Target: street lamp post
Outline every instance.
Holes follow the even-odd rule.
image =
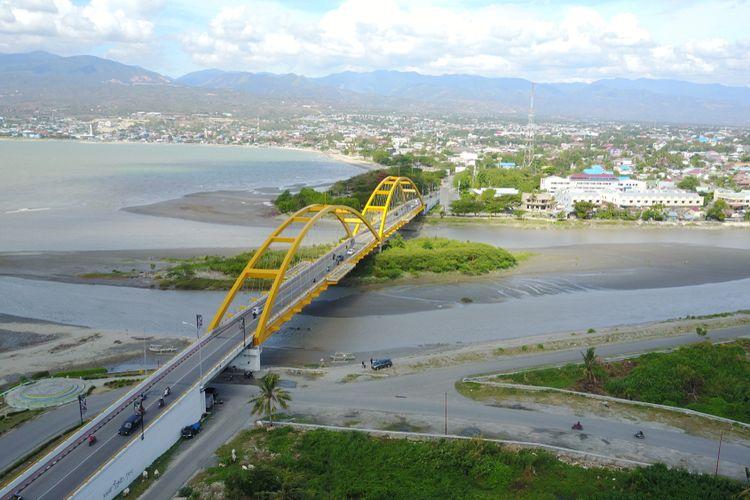
[[[196,331],[199,347],[199,357],[200,373],[200,377],[201,383],[203,379],[202,356],[202,345],[200,341],[200,330],[202,326],[202,315],[197,313],[196,318]]]

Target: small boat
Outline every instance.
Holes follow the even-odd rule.
[[[178,348],[171,346],[164,346],[156,344],[151,344],[148,348],[149,352],[156,353],[169,353],[176,352]]]
[[[350,361],[354,360],[355,358],[354,354],[346,352],[337,352],[329,356],[333,362],[337,362]]]

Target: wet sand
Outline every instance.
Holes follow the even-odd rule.
[[[3,342],[0,351],[0,385],[15,381],[22,375],[47,370],[69,369],[85,366],[100,366],[143,355],[144,344],[158,339],[133,333],[88,328],[79,326],[18,317],[0,313],[0,336]],[[160,339],[158,343],[164,345],[171,345],[180,348],[186,345],[187,341],[183,339]]]
[[[132,213],[153,216],[175,218],[217,224],[225,224],[243,226],[266,227],[275,227],[282,219],[272,202],[279,191],[271,190],[276,192],[260,193],[244,191],[225,191],[203,192],[189,194],[180,198],[167,200],[147,205],[127,207],[122,210]]]

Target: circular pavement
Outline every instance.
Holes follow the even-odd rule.
[[[85,394],[90,384],[82,379],[66,378],[50,378],[37,381],[34,383],[17,387],[8,392],[5,396],[7,404],[15,408],[22,409],[37,409],[62,405],[77,399],[78,395]]]

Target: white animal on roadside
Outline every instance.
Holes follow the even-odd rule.
[[[232,461],[233,463],[236,462],[237,458],[236,451],[235,449],[232,449],[231,452]]]
[[[160,474],[158,469],[157,468],[154,472],[154,477],[157,478],[159,477],[159,473]]]
[[[122,493],[123,496],[128,496],[130,492],[129,488],[125,488]]]
[[[142,474],[142,477],[145,481],[148,477],[148,473],[147,470],[144,470]]]

